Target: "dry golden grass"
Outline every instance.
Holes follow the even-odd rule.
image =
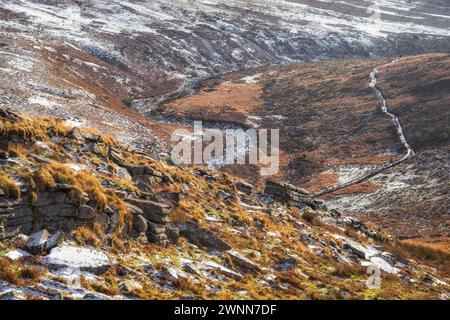
[[[7,197],[12,197],[16,199],[20,198],[20,188],[18,184],[11,178],[2,171],[0,171],[0,187],[3,191]]]
[[[18,276],[22,279],[26,280],[26,281],[35,283],[36,282],[40,279],[41,279],[44,274],[43,270],[36,267],[30,266],[27,265],[20,269],[18,273]]]
[[[103,283],[96,281],[90,281],[83,277],[81,277],[80,282],[82,287],[83,287],[89,290],[104,294],[111,296],[118,295],[120,292],[118,290],[107,283]]]
[[[418,243],[411,242],[405,241],[398,241],[395,245],[389,244],[387,249],[391,252],[407,258],[416,260],[435,268],[445,276],[450,278],[450,253],[447,252],[441,249],[438,249]]]
[[[73,236],[75,241],[80,245],[88,245],[96,247],[100,246],[102,242],[101,240],[103,235],[98,229],[96,231],[94,228],[84,227],[79,227],[74,231]]]
[[[238,121],[243,121],[246,117],[253,109],[262,105],[262,89],[260,85],[242,83],[222,82],[213,90],[207,89],[188,97],[179,99],[175,103],[167,105],[165,109],[170,112],[174,112],[182,115],[191,116],[197,114],[207,115],[212,120],[224,119]]]
[[[16,285],[20,285],[21,281],[17,274],[17,270],[14,270],[14,264],[10,261],[4,257],[0,257],[0,279],[9,283]]]

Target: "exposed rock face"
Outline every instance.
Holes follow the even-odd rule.
[[[144,192],[150,193],[152,192],[152,188],[162,183],[172,182],[172,178],[168,175],[154,169],[150,167],[128,163],[124,160],[120,151],[114,148],[110,148],[109,152],[109,156],[111,160],[119,166],[123,172],[122,174],[126,177],[129,175],[131,180],[135,183],[140,190]]]
[[[37,200],[33,202],[30,196],[24,196],[19,201],[13,202],[3,202],[2,205],[9,211],[8,215],[3,215],[4,219],[0,219],[0,224],[5,231],[5,235],[11,236],[18,232],[29,234],[34,231],[46,229],[51,232],[59,230],[68,231],[73,230],[77,225],[81,225],[86,218],[86,207],[91,208],[86,206],[81,210],[82,215],[78,216],[79,206],[71,201],[66,191],[58,190],[51,193],[41,193],[37,195]]]
[[[294,185],[287,183],[276,182],[271,180],[267,180],[264,192],[269,195],[274,199],[278,201],[286,203],[289,205],[294,206],[299,208],[310,207],[315,210],[318,209],[326,209],[323,201],[317,199],[313,199],[308,191],[302,188],[294,186]]]
[[[149,241],[158,243],[164,246],[168,245],[168,239],[165,233],[166,231],[166,226],[170,222],[169,215],[171,208],[169,205],[163,203],[159,203],[147,200],[129,198],[126,199],[128,208],[134,208],[136,214],[133,221],[134,223],[135,230],[142,233],[146,232]]]

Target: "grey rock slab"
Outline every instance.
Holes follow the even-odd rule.
[[[49,237],[49,235],[48,231],[44,229],[29,236],[26,245],[29,250],[32,254],[38,254],[43,251],[45,247],[45,243],[46,243]]]

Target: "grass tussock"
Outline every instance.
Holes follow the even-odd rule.
[[[0,257],[0,280],[7,282],[11,284],[20,286],[27,285],[31,285],[36,283],[42,278],[44,274],[44,270],[24,263],[20,261],[12,261],[4,257]]]
[[[96,224],[94,224],[94,225],[90,227],[84,226],[77,228],[74,232],[73,236],[75,241],[80,245],[89,245],[95,247],[100,247],[102,243],[102,240],[104,236],[104,230],[100,225]]]
[[[335,265],[331,274],[333,276],[341,278],[350,278],[356,275],[362,275],[366,274],[367,269],[358,264],[349,264],[339,263]]]
[[[19,121],[0,121],[0,135],[5,136],[16,136],[24,140],[44,140],[48,139],[49,134],[54,134],[59,136],[63,136],[69,132],[71,128],[61,120],[42,117],[34,117],[32,118],[23,116]]]
[[[13,265],[8,259],[1,257],[0,260],[0,280],[5,281],[14,285],[20,285],[21,283],[20,279],[17,273],[14,269]]]
[[[15,198],[13,199],[17,199],[20,197],[21,191],[20,193],[20,188],[16,181],[11,178],[7,175],[4,172],[0,171],[0,187],[3,191],[5,195],[5,196]]]

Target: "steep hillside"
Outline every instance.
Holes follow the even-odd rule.
[[[289,0],[285,1],[203,0],[86,0],[0,0],[0,298],[7,299],[192,299],[372,299],[376,298],[403,299],[430,298],[448,299],[450,213],[449,108],[450,95],[450,9],[446,1],[376,0]],[[172,166],[168,160],[172,145],[170,138],[174,129],[191,129],[193,120],[203,120],[206,128],[280,128],[280,172],[269,180],[259,175],[259,166]],[[367,285],[369,266],[382,270],[379,290]]]
[[[264,193],[253,189],[251,185],[225,174],[194,167],[172,167],[130,150],[112,139],[89,129],[74,128],[65,122],[44,118],[33,118],[8,110],[0,109],[1,124],[0,273],[0,297],[37,299],[212,298],[239,298],[248,299],[271,298],[303,299],[380,298],[446,298],[447,285],[435,276],[449,274],[441,260],[439,272],[407,258],[421,259],[435,257],[446,260],[446,254],[429,249],[426,254],[418,255],[414,248],[400,244],[394,245],[373,229],[334,210],[329,210],[323,202],[309,196],[305,190],[288,185],[268,181]],[[366,287],[367,266],[374,264],[381,269],[381,288]]]
[[[408,161],[365,182],[339,190],[327,196],[336,208],[356,214],[361,218],[376,221],[398,236],[447,236],[449,231],[448,199],[448,148],[449,90],[447,84],[450,62],[448,54],[429,54],[402,58],[391,64],[392,60],[348,60],[308,63],[277,68],[259,69],[234,73],[205,81],[198,92],[168,103],[149,115],[165,114],[168,119],[190,118],[223,123],[231,121],[244,127],[279,128],[282,160],[279,178],[287,180],[315,192],[353,180],[399,159],[406,153],[392,121],[381,110],[381,103],[370,86],[370,74],[375,67],[379,68],[377,85],[387,99],[388,106],[392,112],[398,116],[406,137],[416,152],[416,156]],[[238,166],[224,169],[261,183],[256,171],[244,170]]]

